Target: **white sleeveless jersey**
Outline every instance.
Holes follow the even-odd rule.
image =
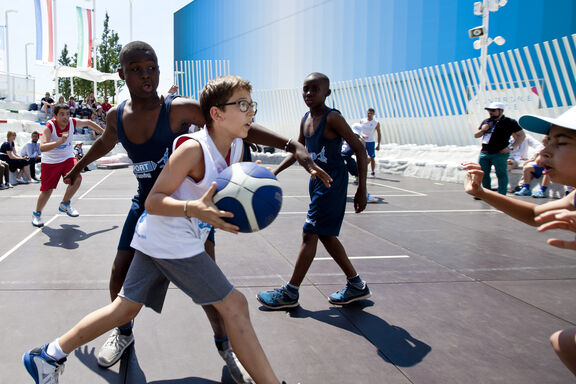
[[[74,157],[73,144],[73,136],[75,128],[75,121],[73,118],[69,118],[68,127],[68,137],[66,142],[51,150],[42,153],[42,163],[53,164],[61,163],[66,160]],[[51,129],[51,138],[50,142],[55,142],[59,140],[61,136],[58,135],[56,131],[56,124],[53,119],[46,122],[46,127]]]
[[[131,246],[132,247],[152,257],[163,259],[179,259],[198,255],[204,251],[204,244],[212,227],[208,224],[194,217],[190,218],[184,217],[173,217],[148,214],[145,210],[137,223]],[[174,151],[178,142],[182,142],[182,138],[190,138],[200,142],[203,151],[205,166],[205,174],[203,179],[198,182],[187,176],[182,183],[174,192],[171,197],[178,200],[196,200],[202,197],[209,188],[220,172],[225,169],[228,165],[215,146],[206,129],[197,132],[180,136],[174,140],[173,149]],[[243,144],[242,139],[237,138],[233,141],[230,151],[230,164],[239,162],[242,156]]]
[[[360,120],[361,128],[361,133],[368,136],[364,138],[364,141],[369,142],[373,142],[375,141],[374,136],[374,132],[378,124],[378,121],[374,119],[370,120],[369,120],[365,118]]]

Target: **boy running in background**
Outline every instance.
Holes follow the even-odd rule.
[[[364,146],[353,132],[339,112],[325,105],[325,99],[331,94],[328,76],[320,73],[312,73],[305,79],[302,93],[305,103],[310,108],[301,121],[300,128],[299,142],[305,144],[316,163],[330,175],[333,181],[331,187],[327,187],[317,180],[311,179],[309,185],[311,201],[303,231],[303,241],[293,273],[289,283],[277,289],[258,293],[257,298],[260,303],[269,309],[280,309],[298,306],[299,288],[315,256],[319,239],[330,255],[345,273],[347,280],[347,287],[329,296],[329,303],[343,305],[358,300],[370,297],[371,293],[366,283],[357,273],[338,238],[345,211],[348,182],[348,170],[341,155],[342,139],[346,140],[355,153],[358,165],[359,182],[354,199],[354,207],[357,214],[366,208],[366,181],[367,159]],[[273,173],[278,174],[294,163],[295,159],[290,154],[277,168]]]
[[[465,183],[465,191],[489,204],[512,217],[533,226],[541,225],[540,231],[558,228],[576,231],[574,213],[576,202],[576,192],[573,191],[561,199],[539,205],[529,202],[505,196],[482,187],[483,172],[477,163],[464,163],[464,168],[468,171]],[[550,118],[530,115],[522,116],[519,120],[519,124],[526,130],[542,134],[548,135],[548,141],[544,149],[540,153],[540,164],[544,169],[544,174],[549,176],[553,182],[568,185],[576,185],[576,107],[573,107],[557,118]],[[550,340],[558,356],[571,372],[576,376],[576,328],[570,328],[553,333]],[[555,246],[572,249],[576,249],[575,242],[567,242],[557,239],[549,239],[548,244]]]
[[[73,134],[77,126],[87,126],[99,132],[103,132],[103,129],[89,120],[70,118],[70,107],[64,103],[59,103],[54,106],[54,118],[47,122],[41,139],[40,150],[42,152],[41,167],[42,174],[40,188],[40,193],[37,200],[36,209],[33,213],[32,226],[41,227],[44,225],[42,218],[42,212],[53,191],[57,186],[60,179],[64,177],[73,167],[76,163],[72,142]],[[76,217],[80,215],[70,204],[70,200],[79,188],[81,183],[81,178],[76,183],[68,185],[65,192],[59,207],[59,211],[65,213],[71,217]]]

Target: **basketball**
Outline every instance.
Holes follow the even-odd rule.
[[[282,202],[282,192],[280,184],[273,173],[266,168],[255,163],[247,162],[240,162],[232,165],[223,170],[216,179],[217,191],[214,196],[213,201],[219,209],[234,213],[234,218],[224,218],[227,222],[239,226],[239,231],[247,233],[259,231],[271,224],[277,216],[281,208]]]

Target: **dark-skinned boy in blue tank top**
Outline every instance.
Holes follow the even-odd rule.
[[[125,222],[112,269],[109,286],[111,299],[114,301],[121,289],[134,255],[134,249],[130,247],[136,223],[144,209],[144,204],[149,193],[171,152],[173,139],[186,132],[191,125],[202,127],[206,122],[200,105],[197,101],[183,97],[158,95],[159,69],[156,54],[152,47],[145,42],[135,41],[123,47],[119,57],[120,65],[118,72],[121,79],[125,81],[130,93],[130,99],[111,109],[106,116],[107,121],[106,130],[94,143],[87,153],[65,177],[73,183],[84,167],[105,155],[120,141],[123,145],[134,165],[133,171],[138,181],[138,192],[132,200],[132,205]],[[295,155],[300,163],[308,169],[312,176],[327,184],[331,181],[328,175],[314,163],[303,145],[293,142],[288,145],[289,140],[257,124],[252,124],[247,140],[254,143],[280,148],[286,148]],[[213,329],[215,342],[220,354],[225,361],[234,380],[238,383],[251,383],[251,379],[235,356],[229,343],[225,327],[221,317],[212,306],[203,306]],[[114,330],[98,353],[98,364],[106,369],[119,361],[123,353],[133,342],[132,322]],[[215,260],[214,237],[205,243],[207,253]],[[214,214],[215,228],[222,228],[228,225],[221,217]]]
[[[299,288],[315,256],[318,240],[320,240],[330,255],[340,267],[346,276],[347,282],[345,288],[329,296],[329,302],[338,305],[345,305],[357,300],[365,299],[371,296],[368,286],[358,275],[338,237],[344,216],[348,183],[348,174],[346,166],[341,155],[342,139],[346,140],[355,153],[358,163],[359,181],[354,200],[355,213],[360,213],[365,209],[367,201],[366,184],[367,161],[364,147],[339,112],[326,106],[325,99],[331,94],[328,76],[320,73],[312,73],[304,80],[303,91],[303,98],[309,110],[301,120],[299,142],[304,144],[316,163],[331,176],[333,181],[330,188],[313,179],[309,182],[310,205],[303,231],[303,241],[293,273],[289,283],[274,290],[260,292],[257,296],[258,302],[270,309],[289,308],[298,306]],[[294,163],[295,159],[290,155],[273,171],[276,175]]]

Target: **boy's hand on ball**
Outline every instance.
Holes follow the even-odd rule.
[[[217,228],[236,234],[238,233],[239,227],[223,220],[222,217],[234,217],[233,213],[219,210],[213,202],[213,197],[216,191],[216,184],[214,181],[211,186],[202,197],[201,199],[194,201],[194,208],[195,214],[191,215]]]

